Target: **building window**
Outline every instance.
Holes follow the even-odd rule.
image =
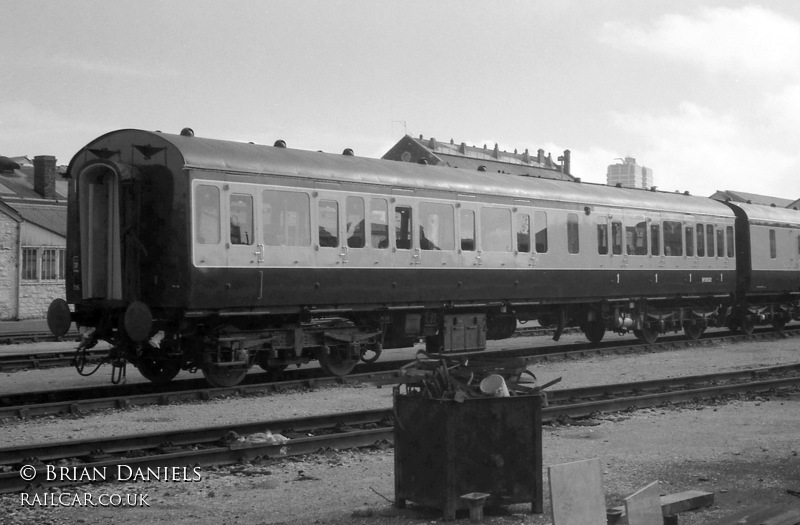
[[[33,281],[37,280],[37,268],[38,254],[36,248],[23,248],[22,253],[22,280]]]
[[[57,279],[57,271],[58,265],[57,261],[58,255],[58,250],[51,248],[41,249],[41,280],[53,280]]]
[[[22,251],[22,272],[21,279],[28,282],[55,281],[61,280],[65,278],[66,257],[66,250],[62,248],[42,247],[25,247]]]

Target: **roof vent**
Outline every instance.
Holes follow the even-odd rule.
[[[186,127],[181,130],[180,134],[181,136],[192,137],[194,136],[194,132],[192,128]]]
[[[279,139],[275,141],[274,146],[274,147],[279,148],[287,148],[285,140]]]
[[[622,187],[622,183],[621,182],[617,182],[615,186],[618,188],[621,188]]]
[[[684,190],[684,195],[689,196],[690,194],[690,193],[687,189],[685,192]]]
[[[354,150],[351,148],[347,148],[343,150],[342,155],[347,156],[354,156]]]
[[[477,170],[480,172],[486,172],[487,170],[486,166],[484,165],[480,165]]]
[[[418,164],[424,165],[428,165],[428,160],[423,158],[418,160]]]
[[[771,207],[774,207],[772,208],[776,207],[776,204],[775,203],[771,203]]]

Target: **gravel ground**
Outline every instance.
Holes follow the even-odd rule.
[[[545,426],[543,438],[544,466],[596,457],[604,464],[604,489],[608,506],[619,505],[624,497],[653,481],[660,481],[663,494],[698,489],[715,493],[714,508],[681,514],[681,524],[711,523],[753,505],[787,505],[800,509],[800,500],[786,491],[800,491],[800,394],[796,393],[759,398],[743,397],[701,405],[689,405],[608,415],[585,424]],[[5,523],[244,523],[331,524],[360,523],[374,525],[431,523],[441,521],[441,512],[412,505],[402,511],[392,506],[394,488],[392,448],[361,451],[335,451],[299,458],[268,460],[228,468],[202,469],[198,481],[101,484],[63,489],[69,495],[89,493],[93,499],[147,494],[147,507],[55,507],[27,504],[38,502],[32,494],[0,496],[0,522]],[[204,403],[136,408],[124,411],[106,411],[75,418],[42,418],[27,422],[5,421],[0,427],[0,442],[3,446],[161,430],[391,406],[391,389],[359,385],[245,398],[220,399]],[[534,371],[542,384],[560,376],[564,379],[552,389],[687,375],[796,362],[800,356],[798,339],[717,346],[638,355],[595,357],[581,360],[537,365]],[[65,370],[1,374],[4,387],[35,390],[75,372]],[[515,505],[486,517],[486,524],[549,523],[549,497],[545,486],[545,515],[530,515],[530,505]]]

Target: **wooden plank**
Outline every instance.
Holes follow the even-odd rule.
[[[661,496],[660,501],[663,516],[667,516],[690,510],[711,506],[714,502],[714,494],[700,491],[686,491],[684,492]],[[624,506],[620,506],[609,509],[609,511],[624,511]]]
[[[657,481],[650,484],[631,495],[625,498],[625,510],[629,525],[663,525],[662,507],[661,507],[659,482]]]
[[[665,516],[687,511],[711,506],[714,502],[714,494],[701,491],[686,491],[680,493],[672,494],[661,497],[661,503],[663,515]]]
[[[597,457],[592,459],[557,465],[548,467],[552,519],[553,525],[575,525],[602,524],[606,523],[605,497],[602,484],[602,473],[600,461]]]

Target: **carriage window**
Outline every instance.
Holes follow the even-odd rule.
[[[723,257],[725,253],[724,246],[724,237],[723,230],[719,229],[716,232],[717,256],[718,257]]]
[[[535,239],[535,247],[537,253],[546,253],[548,249],[547,220],[547,214],[543,211],[536,211],[534,215]]]
[[[310,217],[310,203],[309,196],[305,193],[289,191],[265,190],[262,194],[261,222],[263,243],[268,246],[309,246],[311,242]]]
[[[318,205],[319,243],[320,247],[337,247],[339,244],[339,217],[338,202],[333,200],[320,200]]]
[[[371,231],[371,247],[381,249],[388,248],[389,243],[388,234],[388,209],[386,199],[374,198],[370,200],[371,211],[370,215]]]
[[[573,254],[579,253],[579,223],[577,214],[569,213],[567,217],[567,235],[568,253]]]
[[[660,255],[660,225],[656,224],[651,224],[650,230],[651,236],[651,255],[657,256]]]
[[[726,229],[727,251],[727,257],[732,258],[735,256],[734,233],[732,226],[727,226]]]
[[[623,231],[621,222],[612,222],[612,252],[614,255],[618,255],[622,254],[622,231]]]
[[[667,256],[679,256],[683,255],[682,242],[682,223],[677,221],[663,221],[664,235],[664,254]]]
[[[346,224],[347,246],[351,248],[362,248],[366,246],[365,215],[364,198],[351,196],[346,198]]]
[[[483,207],[481,213],[480,221],[481,233],[481,246],[484,251],[495,252],[511,252],[511,213],[509,209]]]
[[[706,238],[707,244],[706,257],[714,257],[715,252],[714,245],[714,226],[710,224],[706,226]]]
[[[218,187],[209,185],[197,185],[195,191],[195,217],[196,241],[201,244],[218,244],[220,240],[220,192]]]
[[[459,213],[460,221],[460,241],[461,249],[465,251],[475,251],[475,211],[469,210],[461,209]]]
[[[530,215],[526,214],[518,214],[517,235],[517,250],[520,252],[527,253],[531,251],[530,238]]]
[[[705,241],[704,224],[696,224],[697,244],[697,256],[702,257],[705,255]]]
[[[774,259],[777,258],[776,234],[774,229],[770,229],[769,232],[770,254],[770,258]]]
[[[647,255],[647,228],[645,222],[640,222],[634,227],[626,227],[626,237],[627,255]]]
[[[230,195],[230,240],[231,244],[237,244],[246,245],[253,244],[254,240],[253,235],[253,199],[251,195],[237,194]]]
[[[412,209],[408,206],[395,206],[395,226],[396,248],[399,249],[411,249],[412,245]]]
[[[597,228],[597,234],[598,254],[603,255],[608,254],[609,249],[608,242],[608,219],[605,217],[598,219]]]
[[[452,205],[448,204],[432,203],[424,202],[420,204],[420,248],[424,250],[451,250],[455,249],[454,214]]]
[[[689,225],[685,227],[685,237],[686,255],[690,257],[694,257],[694,226]]]

